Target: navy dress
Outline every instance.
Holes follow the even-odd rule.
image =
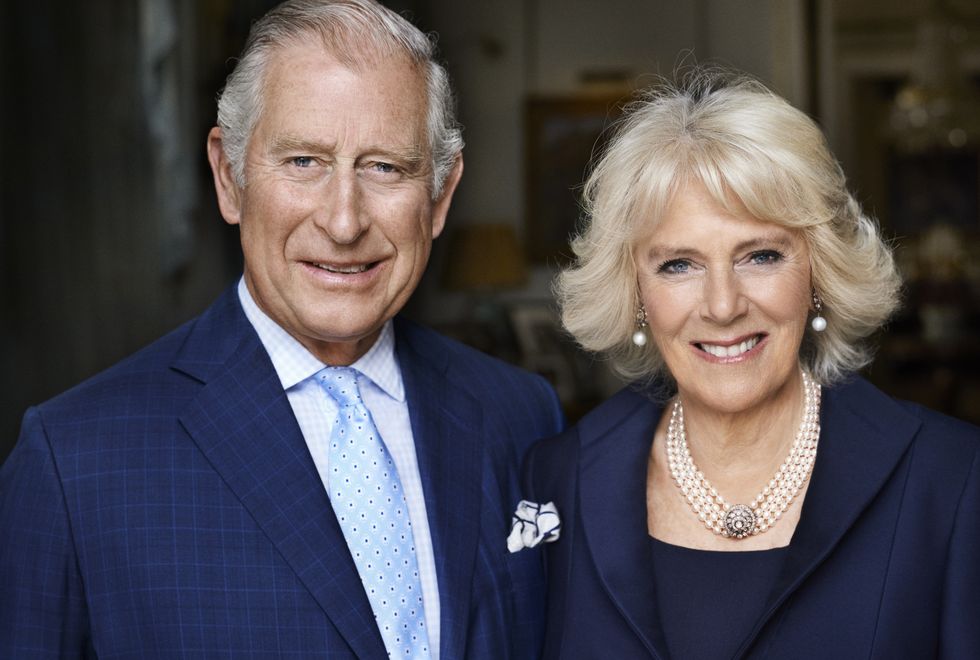
[[[756,551],[706,551],[672,545],[651,537],[655,585],[661,625],[671,660],[732,658],[761,616],[769,594],[783,565],[788,547]]]
[[[543,547],[547,572],[547,624],[542,657],[546,660],[605,660],[609,658],[668,660],[683,642],[687,625],[702,637],[731,640],[735,651],[718,653],[741,660],[888,660],[911,658],[978,660],[980,648],[980,428],[890,398],[859,378],[823,389],[820,448],[794,535],[769,585],[742,590],[766,602],[750,614],[746,605],[742,624],[729,622],[724,614],[737,607],[715,601],[730,597],[738,571],[717,578],[696,598],[701,612],[678,624],[676,615],[662,609],[686,607],[678,598],[695,597],[691,576],[710,570],[699,565],[681,570],[655,560],[648,528],[646,481],[651,442],[664,409],[639,388],[625,388],[565,432],[537,443],[524,462],[524,500],[554,503],[563,521],[560,539]],[[686,579],[672,588],[667,581],[678,575]],[[658,593],[656,570],[660,571],[662,598]],[[752,560],[732,554],[722,560]]]

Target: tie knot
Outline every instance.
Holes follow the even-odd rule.
[[[327,367],[319,372],[317,376],[319,383],[330,397],[337,402],[340,407],[344,407],[362,404],[357,382],[358,371],[348,367]]]

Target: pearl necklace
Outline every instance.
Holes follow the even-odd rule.
[[[778,521],[810,476],[814,464],[820,431],[819,416],[821,386],[801,371],[804,385],[804,412],[796,438],[787,457],[769,482],[750,504],[728,504],[696,466],[687,445],[682,403],[679,397],[675,402],[667,433],[666,448],[670,474],[697,516],[709,530],[723,537],[740,539],[765,532]]]

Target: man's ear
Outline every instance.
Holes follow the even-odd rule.
[[[463,171],[463,156],[461,151],[457,156],[452,168],[445,180],[440,196],[436,199],[433,207],[432,226],[432,235],[433,239],[439,236],[444,228],[446,219],[453,195],[460,181]]]
[[[236,181],[229,161],[224,153],[221,128],[216,126],[210,130],[207,140],[207,154],[213,177],[220,212],[225,221],[229,224],[234,225],[239,224],[241,219],[241,190]]]

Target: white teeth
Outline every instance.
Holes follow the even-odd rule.
[[[700,344],[701,349],[716,357],[736,357],[752,349],[759,341],[759,337],[757,336],[736,345],[723,346],[708,344]]]
[[[315,265],[319,268],[329,272],[347,274],[363,272],[369,267],[366,265],[343,266],[339,267],[316,263]]]

